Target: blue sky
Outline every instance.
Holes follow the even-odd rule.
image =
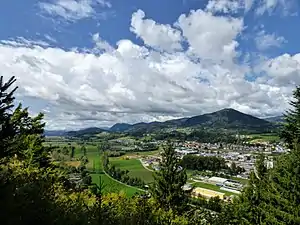
[[[93,125],[102,126],[109,126],[117,122],[125,122],[132,123],[142,121],[163,120],[185,116],[197,115],[227,107],[231,107],[246,113],[262,117],[279,115],[287,109],[292,91],[300,82],[300,48],[299,43],[300,33],[298,26],[300,19],[298,14],[299,4],[297,0],[166,0],[162,1],[118,0],[63,0],[27,1],[5,0],[0,9],[0,65],[3,75],[7,78],[14,75],[18,78],[19,89],[17,98],[31,109],[32,113],[42,112],[46,113],[47,128],[52,129],[62,128],[71,129]]]

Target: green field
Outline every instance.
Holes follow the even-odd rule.
[[[235,195],[237,194],[230,192],[219,189],[221,188],[215,185],[201,182],[197,182],[192,184],[194,187],[198,187],[208,189],[219,192],[224,193],[226,193],[224,194],[228,196]]]
[[[265,142],[280,141],[280,137],[278,135],[274,134],[253,134],[255,135],[250,135],[251,142],[255,143],[256,142]]]
[[[231,177],[230,179],[238,181],[242,184],[247,185],[249,181],[248,179],[241,178],[235,177]]]
[[[141,162],[137,159],[132,159],[114,158],[110,158],[110,162],[118,168],[119,168],[122,170],[128,170],[129,172],[129,174],[128,175],[132,177],[136,177],[140,178],[146,182],[146,183],[150,183],[153,182],[153,178],[152,173],[151,171],[147,170],[142,166]]]
[[[102,161],[100,156],[97,150],[94,146],[88,146],[87,144],[87,156],[89,161],[87,165],[87,167],[91,172],[92,182],[98,184],[99,186],[100,182],[100,178],[102,183],[103,181],[104,187],[104,193],[111,193],[111,192],[116,193],[123,192],[127,194],[125,195],[131,196],[135,194],[136,193],[141,193],[141,191],[134,187],[130,187],[120,183],[114,180],[108,176],[103,172]],[[79,153],[76,155],[77,157],[82,155],[82,153]],[[94,174],[93,170],[95,164],[95,172]]]

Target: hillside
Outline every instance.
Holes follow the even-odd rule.
[[[184,118],[162,122],[139,123],[128,126],[128,129],[122,131],[129,132],[151,132],[159,129],[168,128],[195,127],[223,128],[226,129],[238,129],[256,131],[261,131],[263,132],[274,129],[275,125],[270,122],[238,111],[233,109],[224,109],[219,111],[205,114],[188,118]]]
[[[76,131],[72,131],[66,132],[66,136],[81,136],[88,135],[97,134],[103,132],[107,132],[107,131],[101,128],[94,127],[90,127],[90,128],[83,129]]]
[[[278,116],[274,117],[270,117],[265,119],[266,120],[273,123],[280,123],[284,122],[284,116]]]
[[[65,136],[67,132],[68,131],[62,130],[45,130],[44,133],[45,136],[50,136],[48,137],[53,136]]]
[[[240,130],[254,132],[267,132],[275,129],[278,125],[275,119],[269,121],[255,117],[251,115],[246,114],[233,109],[228,108],[222,110],[197,116],[187,118],[183,118],[161,122],[156,121],[148,123],[143,122],[134,124],[133,125],[125,123],[118,123],[114,125],[108,130],[101,128],[93,127],[75,131],[63,132],[65,131],[49,131],[44,133],[48,136],[77,136],[90,135],[99,133],[107,131],[114,132],[125,132],[133,134],[138,133],[146,133],[158,131],[162,129],[170,128],[174,129],[179,128],[200,128],[219,129],[223,129]]]
[[[265,120],[246,114],[233,109],[227,108],[229,109],[225,109],[215,112],[189,118],[183,125],[184,126],[190,127],[191,126],[195,126],[199,125],[212,127],[229,128],[251,129],[272,128],[273,124]]]
[[[132,125],[125,123],[118,123],[114,125],[110,128],[109,129],[110,131],[115,132],[123,132],[129,129]]]

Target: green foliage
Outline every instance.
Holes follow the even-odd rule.
[[[246,187],[241,196],[235,199],[234,203],[227,208],[222,214],[222,220],[226,224],[284,224],[291,225],[300,223],[300,208],[299,204],[300,194],[300,180],[299,176],[300,166],[300,146],[296,146],[291,153],[281,156],[276,159],[275,166],[273,169],[268,170],[265,165],[263,155],[257,162],[255,171],[251,173],[248,187]]]
[[[10,119],[12,115],[12,109],[14,106],[13,102],[15,98],[13,96],[14,92],[16,91],[17,87],[13,88],[15,89],[10,90],[12,85],[14,84],[16,80],[15,77],[10,78],[7,82],[3,83],[3,76],[1,76],[0,79],[0,141],[1,139],[0,146],[0,157],[12,156],[14,154],[13,149],[8,149],[9,144],[10,146],[11,138],[15,136],[15,132],[10,121]]]
[[[225,161],[223,158],[212,156],[203,156],[189,155],[185,155],[182,160],[182,164],[186,169],[202,171],[202,170],[219,171],[222,169],[227,169],[227,166]]]
[[[12,113],[13,101],[14,99],[13,94],[16,88],[9,92],[8,91],[15,81],[13,76],[7,83],[3,84],[3,77],[1,77],[0,82],[0,127],[1,125],[0,134],[1,139],[0,150],[0,157],[10,157],[15,156],[26,161],[27,163],[32,164],[37,164],[38,166],[45,167],[49,165],[49,148],[43,147],[44,138],[43,133],[45,124],[41,121],[43,121],[43,114],[39,113],[36,117],[32,117],[29,115],[28,108],[23,109],[21,103]]]
[[[177,212],[181,213],[187,208],[188,198],[188,193],[182,189],[187,181],[187,176],[185,170],[180,165],[181,161],[178,157],[173,146],[169,143],[168,145],[164,147],[164,150],[162,154],[162,159],[159,165],[160,170],[154,173],[154,180],[153,184],[150,189],[152,195],[160,207],[166,210],[173,210]]]
[[[75,147],[73,146],[71,146],[71,154],[70,155],[71,159],[74,158],[75,154]]]
[[[232,163],[229,169],[229,173],[232,175],[237,175],[246,171],[245,170],[243,167],[237,166],[235,162],[232,162]]]
[[[281,133],[281,137],[288,145],[291,149],[293,148],[295,143],[300,143],[300,86],[298,86],[294,92],[293,94],[294,100],[291,101],[290,104],[292,107],[292,109],[288,111],[285,115],[285,123]]]
[[[82,152],[85,157],[86,155],[87,149],[86,148],[83,144],[81,148],[81,152]]]

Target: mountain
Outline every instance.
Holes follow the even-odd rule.
[[[284,122],[284,116],[277,116],[273,117],[265,118],[265,120],[266,120],[273,123],[280,123]]]
[[[45,136],[65,136],[68,131],[64,130],[45,130],[44,133]]]
[[[89,127],[91,128],[87,128],[76,131],[72,131],[66,132],[66,136],[79,136],[88,135],[97,134],[102,132],[106,132],[108,131],[101,128],[93,127]]]
[[[272,125],[271,123],[267,121],[238,111],[230,108],[226,108],[219,111],[189,118],[183,125],[186,126],[193,126],[197,125],[208,126],[216,127],[229,128],[245,128],[247,127],[252,128],[267,127],[271,127]]]
[[[201,115],[188,118],[183,118],[161,122],[139,123],[131,125],[123,126],[122,132],[123,131],[131,133],[140,132],[151,132],[157,130],[166,128],[197,127],[219,128],[224,129],[237,129],[266,132],[265,131],[273,130],[276,126],[272,123],[263,119],[258,118],[238,111],[230,108],[228,108],[215,112]]]
[[[123,132],[127,130],[132,126],[131,124],[123,123],[118,123],[114,125],[109,129],[109,130],[113,132]]]
[[[143,122],[134,124],[133,125],[125,123],[118,123],[112,126],[108,131],[115,132],[126,132],[131,134],[140,133],[138,134],[153,132],[168,128],[174,129],[179,128],[198,128],[221,129],[240,130],[254,132],[266,132],[274,130],[278,125],[275,123],[246,114],[230,108],[226,108],[215,112],[187,118],[183,118],[165,121],[166,122],[158,122],[156,121],[148,123]],[[96,134],[103,132],[107,132],[107,129],[93,127],[82,129],[83,130],[65,132],[65,135],[70,136],[82,136],[87,134],[91,135]]]

